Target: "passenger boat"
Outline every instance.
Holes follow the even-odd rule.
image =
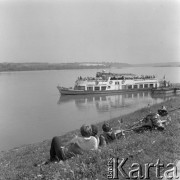
[[[82,78],[81,76],[77,78],[74,87],[69,88],[58,86],[57,87],[61,95],[78,95],[99,94],[109,94],[125,92],[145,91],[150,90],[154,88],[158,88],[159,86],[159,82],[157,78],[153,75],[149,76],[150,75],[142,76],[138,76],[134,74],[127,74],[107,73],[103,71],[101,72],[97,72],[95,77],[88,77]]]

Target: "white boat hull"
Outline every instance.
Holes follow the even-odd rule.
[[[62,95],[81,95],[96,94],[114,94],[118,93],[131,92],[147,91],[151,91],[152,88],[136,89],[125,89],[121,90],[123,89],[117,90],[109,90],[95,91],[79,90],[69,89],[71,88],[66,88],[58,86],[59,87],[57,87],[59,91],[61,94]]]

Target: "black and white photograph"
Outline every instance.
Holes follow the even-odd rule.
[[[180,0],[174,0],[0,0],[0,180],[67,180],[146,179],[156,180],[180,179]]]

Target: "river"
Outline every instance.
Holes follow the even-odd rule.
[[[152,98],[150,93],[143,93],[108,95],[69,97],[61,97],[56,87],[58,85],[69,87],[73,85],[78,76],[95,76],[97,69],[91,70],[70,70],[48,71],[38,71],[16,72],[6,72],[0,73],[0,151],[9,149],[23,145],[42,141],[51,138],[56,135],[61,135],[69,131],[79,128],[82,124],[87,123],[89,124],[104,121],[137,110],[150,104],[154,104],[162,102],[170,97],[163,98],[161,97]],[[165,76],[167,80],[169,80],[174,83],[180,83],[180,67],[137,67],[135,68],[109,69],[107,71],[123,73],[133,73],[139,75],[155,75],[159,78],[163,78]]]

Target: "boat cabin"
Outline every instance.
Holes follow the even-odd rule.
[[[89,91],[101,91],[116,90],[114,91],[121,90],[135,90],[142,89],[140,90],[146,89],[150,89],[154,88],[159,87],[159,85],[158,81],[155,77],[155,76],[139,76],[132,74],[117,74],[113,73],[97,72],[96,77],[96,78],[87,77],[85,78],[78,78],[75,84],[74,89],[74,90]]]

